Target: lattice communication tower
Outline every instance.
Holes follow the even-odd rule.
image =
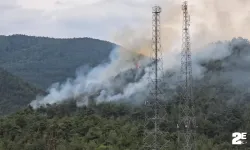
[[[179,108],[179,118],[177,126],[178,130],[178,149],[183,150],[195,150],[195,137],[196,123],[194,105],[195,104],[193,99],[192,90],[192,63],[191,58],[190,37],[189,29],[190,23],[190,18],[188,10],[188,4],[185,0],[182,6],[183,14],[183,25],[182,42],[181,63],[181,74],[180,78],[181,86],[180,84],[181,90],[181,94]]]
[[[166,149],[168,145],[168,141],[164,138],[165,133],[161,127],[165,125],[162,124],[166,123],[166,111],[164,103],[164,92],[162,87],[164,86],[164,82],[162,81],[163,71],[162,53],[161,48],[160,24],[160,19],[161,7],[157,6],[154,6],[152,11],[153,15],[152,22],[152,50],[151,57],[152,61],[151,66],[152,70],[150,70],[149,77],[150,85],[149,83],[150,95],[148,98],[145,102],[146,108],[147,109],[145,115],[145,124],[144,128],[145,130],[144,134],[145,133],[143,141],[143,150],[164,150]]]

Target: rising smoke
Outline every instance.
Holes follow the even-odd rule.
[[[117,42],[128,49],[117,48],[112,51],[110,55],[110,62],[106,64],[101,64],[96,67],[91,69],[84,67],[77,74],[74,80],[68,80],[62,84],[56,83],[49,88],[49,95],[37,97],[31,104],[35,108],[41,105],[58,103],[72,99],[77,99],[79,105],[86,104],[89,99],[94,99],[99,102],[104,101],[131,100],[138,101],[142,101],[147,97],[148,91],[148,86],[151,67],[148,60],[150,48],[150,33],[143,31],[151,31],[146,27],[142,26],[140,31],[135,36],[134,30],[126,30],[126,34],[121,34],[116,38]],[[249,2],[245,0],[229,0],[225,1],[207,0],[193,0],[190,5],[191,23],[191,33],[193,56],[193,75],[195,79],[201,79],[208,70],[203,64],[218,60],[223,60],[222,67],[225,69],[221,75],[224,78],[230,78],[235,86],[244,86],[249,83],[248,72],[247,66],[242,64],[247,64],[250,56],[248,51],[250,51],[250,45],[248,41],[240,38],[228,41],[234,37],[243,36],[241,37],[250,38],[250,33],[246,31],[248,22],[250,21],[248,13]],[[163,7],[162,20],[163,54],[164,72],[175,72],[177,77],[180,66],[181,31],[182,17],[180,6],[180,1],[161,1]],[[176,77],[172,76],[166,79],[169,85],[176,85]],[[244,55],[235,55],[237,50],[244,52]],[[133,52],[144,54],[146,57],[140,57]],[[140,64],[140,68],[135,68],[135,61]],[[216,42],[220,39],[222,42]],[[221,4],[228,4],[225,6]],[[216,43],[208,44],[212,42]]]

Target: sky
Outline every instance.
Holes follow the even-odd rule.
[[[151,8],[157,0],[0,0],[0,35],[23,34],[41,36],[46,36],[60,38],[83,37],[90,37],[108,40],[112,40],[116,33],[129,26],[130,27],[137,26],[140,24],[145,24],[151,25]]]
[[[60,38],[85,37],[89,37],[121,43],[121,41],[127,44],[132,41],[136,41],[135,38],[142,39],[147,35],[147,39],[151,39],[151,34],[152,10],[152,6],[156,5],[160,5],[163,11],[161,15],[162,29],[163,37],[165,45],[171,45],[177,39],[181,39],[182,18],[181,7],[182,0],[0,0],[0,35],[22,34]],[[250,38],[250,33],[248,27],[250,23],[250,0],[189,0],[190,8],[192,40],[193,38],[199,43],[205,43],[217,40],[230,39],[239,36]]]

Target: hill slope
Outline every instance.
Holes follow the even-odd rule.
[[[0,149],[11,149],[15,150],[24,149],[46,149],[49,147],[55,147],[58,149],[70,149],[74,150],[81,149],[113,150],[120,149],[128,149],[135,150],[141,148],[143,141],[144,115],[146,110],[144,106],[139,106],[116,103],[101,103],[96,105],[94,101],[90,101],[89,106],[77,107],[77,103],[69,100],[59,105],[50,105],[46,108],[43,107],[36,110],[29,108],[4,118],[0,118]],[[196,130],[196,149],[201,150],[225,150],[246,149],[250,146],[249,137],[247,139],[247,144],[240,146],[232,146],[232,132],[250,132],[250,106],[249,97],[250,93],[248,89],[250,84],[248,68],[250,52],[250,44],[247,40],[237,39],[229,42],[227,46],[230,53],[219,58],[199,61],[204,68],[204,73],[202,77],[194,79],[193,96],[195,103],[195,112],[197,129]],[[160,127],[167,133],[164,139],[168,141],[169,150],[179,150],[177,142],[177,128],[176,128],[178,112],[176,107],[182,100],[181,95],[177,87],[166,103],[167,121]],[[132,69],[115,77],[114,80],[118,82],[120,78],[124,79],[121,84],[137,81],[136,71]],[[114,89],[118,89],[116,85]]]
[[[1,94],[0,101],[0,115],[13,112],[28,105],[32,99],[33,100],[36,96],[38,94],[44,94],[45,92],[35,87],[20,79],[19,78],[12,75],[6,71],[2,69],[0,69],[0,96]]]
[[[83,65],[95,66],[107,60],[111,50],[116,46],[109,42],[88,38],[61,39],[57,39],[44,37],[39,37],[20,35],[13,35],[11,36],[0,36],[0,67],[4,68],[10,72],[26,80],[39,86],[39,87],[46,88],[55,82],[64,81],[66,78],[74,76],[76,68],[77,68]]]

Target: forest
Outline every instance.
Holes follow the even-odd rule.
[[[21,110],[16,113],[0,118],[0,150],[48,150],[50,149],[63,150],[136,150],[141,149],[144,131],[144,113],[146,108],[142,106],[137,106],[126,103],[109,103],[109,102],[97,104],[92,100],[87,106],[77,107],[76,102],[72,100],[59,105],[48,105],[35,110],[31,107]],[[232,132],[237,131],[250,131],[250,110],[250,105],[232,104],[228,104],[224,99],[209,98],[204,94],[198,96],[199,102],[196,107],[197,117],[197,126],[196,145],[198,150],[227,150],[244,149],[250,146],[249,144],[237,147],[231,145]],[[175,121],[176,111],[175,104],[178,100],[178,96],[171,101],[165,104],[167,112],[167,122],[163,127],[167,136],[165,139],[168,144],[170,150],[177,150],[176,144],[177,134]]]
[[[46,92],[40,89],[29,83],[18,77],[13,75],[4,69],[0,69],[0,96],[1,94],[0,103],[0,116],[9,114],[17,111],[23,108],[27,107],[27,106],[30,102],[30,101],[36,97],[36,95],[42,94],[46,94]]]

